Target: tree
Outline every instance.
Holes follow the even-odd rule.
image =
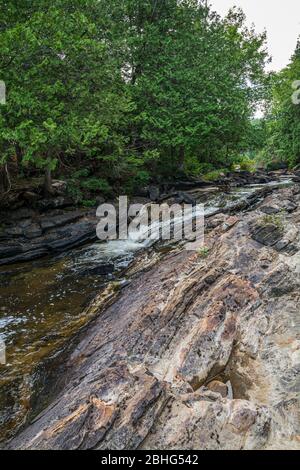
[[[300,95],[299,91],[300,87],[300,42],[299,40],[296,49],[292,57],[289,65],[273,77],[273,81],[271,101],[268,116],[268,138],[265,153],[266,161],[286,162],[291,168],[300,163],[300,103],[298,99]]]
[[[127,188],[133,189],[149,180],[167,176],[173,177],[187,171],[190,161],[219,165],[230,164],[233,155],[243,148],[256,102],[261,99],[264,88],[265,36],[245,27],[245,18],[241,10],[234,10],[223,20],[209,8],[205,0],[80,0],[28,1],[5,2],[6,14],[0,13],[0,78],[7,83],[7,106],[0,109],[0,147],[2,164],[17,158],[19,167],[45,173],[45,191],[51,194],[51,173],[66,171],[68,177],[75,174],[92,180],[82,182],[83,187],[92,191],[120,183]]]
[[[132,35],[130,39],[131,91],[136,106],[134,118],[135,126],[134,144],[147,150],[155,150],[159,155],[159,172],[169,172],[173,174],[184,169],[185,157],[197,155],[199,161],[214,162],[228,158],[228,153],[239,148],[256,102],[260,98],[264,80],[264,65],[267,55],[265,49],[265,35],[256,35],[253,30],[247,30],[244,25],[244,16],[240,10],[232,10],[225,21],[209,10],[204,2],[186,0],[179,3],[174,1],[166,1],[159,3],[152,1],[130,3],[135,7],[129,23]]]
[[[20,153],[22,164],[33,164],[39,168],[44,168],[46,173],[46,190],[51,191],[51,172],[60,160],[68,158],[100,159],[108,171],[110,162],[117,158],[123,146],[124,137],[118,132],[130,104],[119,66],[114,57],[111,44],[107,38],[106,29],[101,29],[103,22],[104,3],[95,0],[81,1],[58,0],[45,7],[45,2],[37,3],[35,7],[29,3],[30,15],[23,14],[21,21],[17,20],[0,32],[1,52],[0,61],[1,77],[7,84],[7,106],[1,109],[0,143],[2,151],[2,159]]]

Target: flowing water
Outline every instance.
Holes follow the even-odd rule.
[[[153,241],[133,237],[126,240],[120,240],[95,243],[54,258],[48,258],[16,265],[2,266],[0,270],[0,340],[6,343],[6,365],[0,365],[0,440],[21,423],[31,405],[30,400],[38,379],[37,366],[50,358],[54,358],[57,353],[79,329],[91,319],[87,314],[85,308],[89,303],[112,279],[120,278],[140,250],[148,248]],[[205,215],[211,215],[245,198],[263,186],[253,185],[232,190],[229,194],[217,192],[204,196],[202,190],[189,192],[201,202],[205,202]],[[290,184],[289,180],[282,180],[283,185]]]

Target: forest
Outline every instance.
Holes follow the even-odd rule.
[[[203,450],[300,450],[300,90],[300,0],[91,0],[0,0],[0,450],[100,450],[95,464],[118,463],[132,467],[137,464],[204,464]],[[207,464],[211,466],[212,453],[208,453]]]
[[[112,0],[108,2],[103,0],[16,0],[12,2],[2,1],[0,16],[0,79],[6,84],[6,104],[0,105],[0,189],[3,199],[17,181],[45,177],[45,192],[51,194],[52,177],[66,180],[70,194],[80,203],[93,205],[97,193],[109,196],[123,192],[131,194],[144,185],[185,175],[196,177],[205,175],[209,178],[237,164],[248,170],[258,165],[274,167],[278,164],[294,167],[300,162],[299,107],[292,103],[293,83],[300,75],[300,48],[299,43],[289,66],[279,73],[265,73],[265,66],[269,59],[266,44],[266,36],[246,27],[244,12],[234,7],[223,20],[203,0]],[[264,117],[257,119],[255,113],[259,106],[265,110]]]

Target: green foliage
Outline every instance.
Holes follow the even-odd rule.
[[[127,194],[132,195],[138,190],[146,186],[149,182],[151,178],[150,173],[145,170],[138,170],[129,178],[128,178],[124,185],[124,189]]]
[[[112,164],[122,149],[124,138],[118,130],[123,124],[124,117],[130,108],[130,101],[115,58],[112,54],[111,45],[106,39],[103,15],[105,11],[103,3],[91,0],[84,2],[80,1],[58,0],[47,4],[43,2],[28,4],[28,13],[20,21],[17,10],[10,27],[0,32],[1,50],[0,63],[1,77],[7,84],[7,106],[1,107],[0,126],[0,147],[7,158],[15,154],[17,148],[22,157],[23,166],[32,164],[39,168],[45,167],[54,170],[63,159],[70,165],[76,165],[82,158],[93,159],[101,155],[101,160],[107,159]],[[109,171],[110,163],[105,167]]]
[[[214,170],[213,171],[206,173],[203,177],[203,179],[206,181],[211,182],[215,181],[219,179],[223,176],[228,172],[228,169],[222,168],[224,169]]]
[[[263,156],[268,166],[275,169],[281,167],[284,162],[292,168],[300,162],[300,104],[293,103],[292,96],[295,92],[295,98],[300,97],[299,86],[297,91],[293,86],[294,82],[300,80],[300,42],[299,42],[290,64],[280,72],[272,77],[272,93],[267,125],[268,134],[267,145]]]
[[[77,203],[81,203],[83,199],[83,194],[78,184],[78,181],[77,181],[73,179],[69,179],[68,181],[67,179],[67,191],[69,196]]]
[[[253,172],[256,170],[257,164],[256,160],[252,159],[246,155],[244,155],[236,159],[235,163],[232,165],[232,169],[235,170],[240,170],[244,171]]]
[[[282,214],[267,214],[260,219],[259,222],[262,226],[267,226],[272,225],[276,227],[281,231],[285,230],[284,229],[284,225],[283,221]]]
[[[0,107],[0,145],[1,163],[17,160],[18,170],[26,169],[27,174],[49,170],[65,177],[69,182],[69,192],[75,194],[77,200],[92,200],[95,193],[110,194],[111,188],[124,188],[132,192],[152,180],[186,174],[195,176],[217,168],[230,166],[236,155],[260,145],[257,131],[251,127],[251,117],[258,101],[264,97],[265,84],[264,65],[267,55],[265,49],[265,34],[257,35],[253,29],[246,29],[244,13],[234,8],[224,20],[206,6],[206,2],[193,0],[110,0],[54,0],[50,3],[43,0],[6,2],[5,14],[1,9],[0,50],[0,79],[7,83],[7,105]]]
[[[88,178],[82,181],[81,183],[81,187],[87,189],[92,192],[100,191],[101,192],[105,194],[107,194],[111,192],[111,188],[107,181],[105,179],[92,177],[94,178]]]
[[[209,254],[209,250],[210,251],[208,247],[205,246],[200,248],[197,251],[197,253],[198,257],[202,258],[206,258]]]
[[[85,207],[96,207],[97,203],[98,202],[94,199],[90,200],[85,200],[84,198],[81,202],[81,204]]]
[[[68,193],[76,202],[86,206],[94,206],[94,199],[85,199],[84,195],[85,196],[94,194],[99,192],[106,196],[110,196],[112,192],[112,188],[111,187],[106,179],[93,177],[89,177],[90,171],[86,169],[75,171],[72,178],[68,180]]]
[[[131,79],[133,98],[136,104],[135,121],[144,145],[153,146],[159,150],[164,167],[173,173],[185,167],[194,175],[197,171],[195,157],[201,163],[225,162],[230,152],[241,147],[254,104],[259,97],[264,79],[263,66],[266,55],[264,51],[264,35],[258,36],[252,31],[246,29],[243,14],[238,10],[232,10],[225,22],[196,1],[185,1],[179,4],[174,1],[165,1],[157,8],[155,17],[146,14],[144,9],[139,26],[140,34],[133,38],[135,48],[133,52],[132,67],[133,73]],[[140,2],[130,2],[136,5],[136,13],[138,17]],[[193,155],[193,164],[190,159],[185,165],[186,155]]]

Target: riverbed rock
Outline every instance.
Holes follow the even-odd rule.
[[[40,197],[37,193],[36,193],[32,191],[27,191],[23,193],[23,195],[24,199],[30,203],[34,203],[41,198]]]
[[[226,398],[228,394],[228,388],[226,384],[217,380],[214,380],[208,384],[207,387],[210,390],[221,395],[224,398]]]
[[[72,198],[63,196],[58,196],[60,197],[46,199],[42,199],[42,200],[38,202],[37,206],[40,210],[45,211],[47,210],[60,208],[60,209],[68,207],[69,207],[75,204]]]
[[[196,205],[196,203],[195,199],[185,192],[181,191],[179,191],[175,197],[175,202],[178,204],[183,204]]]
[[[159,186],[151,185],[153,186],[149,186],[148,190],[148,194],[151,201],[153,201],[153,202],[158,200],[160,195],[160,191]]]
[[[263,245],[272,246],[279,242],[282,237],[283,232],[283,228],[275,223],[262,221],[257,221],[257,222],[254,226],[252,232],[252,238]]]
[[[270,236],[279,241],[300,222],[300,194],[290,189],[282,189],[275,193],[280,199],[294,198],[297,208],[292,214],[283,213],[283,231],[269,230],[265,244],[253,238],[253,227],[259,226],[263,201],[253,209],[241,214],[234,224],[228,223],[225,232],[223,228],[229,215],[217,216],[219,223],[212,224],[206,235],[207,256],[203,258],[179,246],[158,261],[149,262],[149,254],[142,255],[137,262],[148,267],[120,291],[118,298],[106,308],[98,311],[98,317],[77,339],[72,351],[56,373],[60,379],[55,387],[55,399],[5,447],[12,449],[188,449],[223,449],[300,449],[300,383],[299,379],[300,359],[299,323],[300,249],[299,232],[293,235],[294,252],[277,251],[269,240]],[[232,386],[231,398],[206,387],[219,376]],[[101,301],[100,295],[93,303],[95,310]],[[225,383],[217,387],[225,391]]]
[[[42,230],[40,224],[36,223],[34,223],[29,226],[30,227],[25,228],[24,233],[25,238],[30,239],[36,238],[42,235]]]
[[[43,256],[79,246],[87,242],[96,240],[96,227],[98,220],[94,212],[85,210],[64,211],[56,209],[42,214],[35,212],[33,216],[27,219],[21,218],[16,222],[11,220],[9,224],[4,224],[0,233],[0,265],[10,264],[20,262],[36,259]],[[29,214],[27,211],[24,216]]]
[[[96,226],[98,221],[95,215],[96,210],[86,210],[76,208],[74,200],[66,194],[66,182],[54,180],[54,197],[43,199],[43,183],[40,179],[35,186],[25,184],[10,196],[15,197],[14,204],[6,203],[0,212],[0,265],[27,261],[68,249],[96,240]],[[184,180],[178,180],[149,185],[140,191],[140,197],[133,197],[131,203],[149,204],[149,195],[154,202],[189,204],[204,203],[212,193],[216,193],[221,189],[210,182],[206,182],[202,179],[189,177]],[[245,200],[235,201],[226,208],[226,212],[235,212],[250,207],[277,188],[266,186],[248,195]],[[254,174],[239,172],[235,172],[231,178],[227,177],[227,187],[221,185],[227,192],[232,186],[238,186],[247,182],[247,177],[256,178],[261,177],[260,173]],[[285,210],[289,212],[296,210],[296,206],[290,197],[286,202]],[[97,205],[104,203],[104,198],[97,196]],[[114,204],[118,213],[117,200],[108,201]],[[216,209],[216,214],[224,209]],[[281,204],[278,210],[284,209]]]
[[[113,273],[114,269],[114,264],[112,263],[104,263],[106,264],[101,264],[98,266],[97,266],[90,268],[85,268],[82,272],[81,270],[80,275],[85,276],[101,275],[105,275]]]

